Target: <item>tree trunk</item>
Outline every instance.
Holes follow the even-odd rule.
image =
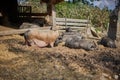
[[[118,4],[111,14],[110,17],[109,27],[108,32],[108,37],[109,37],[114,40],[120,40],[120,2],[119,0]]]

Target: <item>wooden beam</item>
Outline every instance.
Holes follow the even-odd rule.
[[[47,12],[49,16],[52,16],[52,5],[49,3],[47,3]]]
[[[49,13],[19,13],[19,16],[45,16]]]
[[[52,17],[53,27],[57,26],[56,25],[56,12],[55,7],[56,6],[52,5]]]
[[[49,28],[47,27],[43,27],[45,28],[34,28],[22,29],[10,30],[0,31],[0,36],[12,35],[21,34],[22,34],[28,30],[36,29],[40,29],[38,30],[43,31],[50,30],[50,26]]]
[[[68,22],[72,22],[85,23],[90,23],[90,20],[84,19],[76,19],[66,18],[66,21]],[[56,18],[56,21],[59,22],[60,21],[61,22],[65,22],[65,18]]]
[[[63,18],[56,18],[56,25],[64,26],[68,26],[79,27],[89,27],[90,25],[90,20],[84,19],[77,19]]]
[[[57,25],[63,25],[72,26],[76,26],[85,27],[89,24],[85,23],[87,24],[83,23],[71,23],[73,22],[69,23],[61,22],[56,22]]]

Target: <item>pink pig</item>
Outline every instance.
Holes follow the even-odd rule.
[[[37,46],[41,48],[41,47],[45,47],[49,45],[52,47],[54,47],[54,44],[59,35],[59,32],[57,31],[50,30],[42,31],[35,29],[31,29],[33,30],[29,30],[24,33],[25,44],[27,44],[29,46]]]

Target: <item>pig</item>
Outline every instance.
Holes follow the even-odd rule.
[[[52,22],[49,15],[47,15],[43,18],[33,19],[31,19],[30,23],[37,25],[41,27],[50,26],[52,26]]]
[[[63,32],[62,32],[60,36],[56,39],[55,44],[56,47],[59,43],[63,43],[67,40],[66,39],[77,36],[76,38],[79,39],[84,39],[82,35],[78,32],[70,31],[65,32],[67,31]],[[67,30],[71,28],[66,28]]]
[[[21,24],[19,28],[21,29],[34,28],[38,28],[41,27],[36,24],[34,24],[27,22],[25,22]]]
[[[37,25],[41,27],[44,27],[45,24],[45,20],[43,19],[34,19],[35,20],[31,21],[31,24]]]
[[[58,44],[63,42],[63,38],[64,34],[62,32],[57,38],[55,41],[54,46],[58,46]]]
[[[35,19],[33,20],[32,20],[28,22],[23,22],[20,26],[19,28],[22,29],[33,28],[37,28],[44,27],[45,23],[45,20],[43,19]]]
[[[97,46],[95,42],[93,41],[88,40],[84,39],[80,39],[82,38],[78,36],[74,36],[72,37],[68,37],[70,38],[66,39],[65,44],[66,47],[77,49],[84,49],[90,51],[88,50],[93,50],[97,49]]]
[[[106,47],[113,48],[117,48],[117,47],[114,40],[113,40],[106,36],[105,36],[101,38],[102,39],[98,41],[98,44],[100,44]]]
[[[54,44],[59,35],[60,35],[58,31],[48,30],[44,31],[40,31],[36,29],[31,29],[33,30],[29,30],[24,33],[25,44],[29,46],[37,46],[41,48],[43,47],[50,46],[50,47],[54,47]]]
[[[72,29],[69,27],[64,29],[66,30],[64,31],[68,32],[72,32]]]

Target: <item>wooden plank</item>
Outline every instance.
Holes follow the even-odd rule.
[[[13,27],[0,25],[0,33],[2,31],[9,30],[13,30],[14,28]]]
[[[82,26],[80,27],[84,26],[82,27],[88,26],[88,24],[80,23],[70,23],[60,22],[56,22],[57,25],[61,25],[74,26]]]
[[[46,16],[48,14],[46,13],[19,13],[19,17],[22,16]]]
[[[53,24],[53,29],[56,25],[56,19],[55,21],[56,17],[56,12],[55,7],[56,6],[52,5],[52,18],[53,22],[52,20]]]
[[[27,29],[22,29],[10,30],[0,31],[0,36],[10,35],[21,34],[22,34],[28,30],[36,29],[40,29],[38,30],[42,31],[50,30],[50,28],[29,28]]]
[[[76,27],[72,26],[68,26],[67,25],[67,29],[69,27],[72,29],[85,29],[85,27]],[[65,26],[63,26],[59,28],[60,30],[63,29],[63,30],[66,29],[66,28]]]
[[[66,18],[66,21],[65,18],[56,18],[56,21],[59,22],[66,22],[64,21],[69,22],[74,22],[85,23],[89,23],[91,21],[84,19],[74,19]]]
[[[0,36],[10,35],[17,34],[21,34],[28,30],[29,29],[22,29],[18,30],[10,30],[2,31],[0,32]]]
[[[76,22],[85,23],[89,23],[89,20],[81,19],[67,19],[67,22]]]
[[[56,18],[56,21],[65,21],[65,18]]]
[[[72,26],[74,27],[67,26],[70,27],[72,29],[85,29],[85,27],[76,27]]]

